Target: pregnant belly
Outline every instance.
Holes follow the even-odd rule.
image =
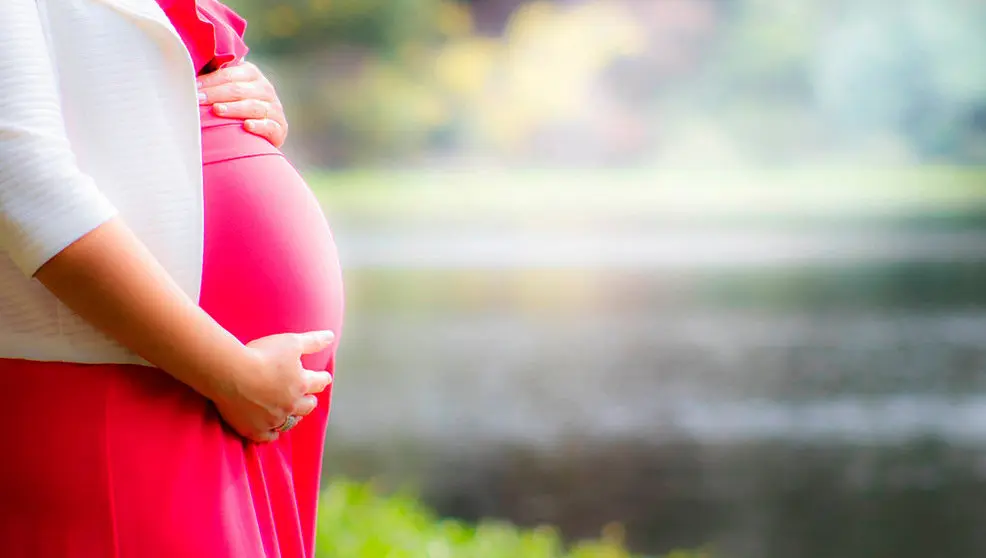
[[[218,322],[244,342],[271,334],[326,329],[340,333],[343,309],[342,279],[336,248],[327,222],[316,199],[300,175],[285,157],[265,140],[244,131],[240,122],[220,119],[203,111],[203,139],[205,240],[201,304]]]

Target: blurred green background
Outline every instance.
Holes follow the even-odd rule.
[[[551,1],[491,0],[231,0],[231,4],[250,20],[249,38],[255,57],[270,62],[294,117],[292,145],[311,165],[332,167],[416,165],[609,166],[670,164],[737,165],[849,162],[900,164],[920,162],[978,163],[986,158],[986,113],[983,27],[986,23],[986,6],[976,0],[908,0],[891,4],[877,0],[585,0]]]
[[[662,555],[680,547],[732,558],[918,558],[986,555],[986,534],[977,523],[986,510],[986,42],[986,2],[978,0],[228,0],[247,20],[251,57],[276,83],[292,123],[287,151],[307,175],[332,224],[346,271],[347,309],[327,452],[321,550],[324,556],[562,556],[564,544],[593,538],[575,556]]]

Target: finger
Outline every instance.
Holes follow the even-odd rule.
[[[307,395],[298,400],[292,413],[292,415],[300,417],[306,416],[312,412],[317,408],[318,402],[317,398],[313,395]]]
[[[255,99],[273,102],[276,96],[272,88],[260,81],[233,81],[199,89],[199,98],[200,104],[241,101]]]
[[[226,67],[210,73],[198,77],[197,84],[200,89],[212,87],[222,84],[240,81],[254,81],[260,79],[262,75],[258,68],[254,65],[249,63],[242,63],[235,65]]]
[[[315,331],[297,335],[300,342],[300,350],[302,355],[317,353],[325,349],[331,345],[335,338],[334,332],[326,330],[324,331]]]
[[[258,99],[249,99],[245,100],[232,102],[222,102],[214,104],[212,109],[216,114],[228,118],[245,119],[263,119],[267,118],[274,112],[274,108],[271,102]]]
[[[266,139],[277,148],[282,146],[286,137],[284,129],[278,122],[272,119],[263,119],[261,120],[246,120],[244,123],[244,128],[251,133]]]
[[[315,394],[323,392],[333,381],[332,375],[324,371],[318,372],[316,371],[304,370],[304,378],[306,387],[305,392],[307,394]]]
[[[257,443],[269,443],[277,440],[280,434],[281,433],[272,430],[266,431],[255,434],[248,438]]]

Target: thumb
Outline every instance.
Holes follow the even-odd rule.
[[[306,355],[320,352],[330,346],[336,337],[333,332],[327,330],[325,331],[317,331],[299,334],[301,341],[301,354]]]

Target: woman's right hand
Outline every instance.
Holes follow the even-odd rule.
[[[276,440],[276,431],[290,415],[304,416],[314,409],[317,401],[311,394],[322,392],[332,380],[328,372],[303,370],[301,356],[328,348],[335,339],[331,332],[274,335],[258,339],[246,345],[222,327],[180,288],[129,227],[118,218],[113,218],[69,245],[39,268],[35,277],[70,309],[145,360],[212,401],[230,426],[246,438],[260,442]]]
[[[246,344],[246,366],[235,373],[233,380],[223,387],[212,399],[224,420],[242,436],[256,442],[270,442],[278,437],[277,429],[292,415],[302,417],[312,412],[318,404],[314,394],[324,391],[333,379],[328,372],[305,370],[301,363],[302,355],[317,353],[329,347],[334,339],[334,334],[328,331],[297,334],[279,334],[261,338]]]

